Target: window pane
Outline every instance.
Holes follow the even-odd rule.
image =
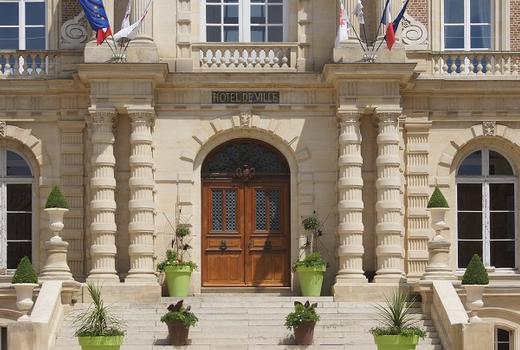
[[[282,6],[276,5],[278,6],[269,6],[268,11],[268,23],[271,24],[283,24],[283,6]]]
[[[31,221],[32,213],[7,213],[7,240],[31,240],[32,234],[32,226]]]
[[[514,184],[490,184],[490,210],[514,210]]]
[[[26,25],[45,25],[45,2],[26,2],[25,7],[26,19]]]
[[[490,250],[491,248],[490,256],[491,260],[490,261],[491,265],[500,268],[515,268],[515,241],[490,241]]]
[[[21,156],[16,153],[11,151],[7,151],[7,176],[26,176],[30,177],[32,175],[29,166],[25,160]]]
[[[464,49],[464,26],[445,26],[444,37],[445,35],[444,45],[445,43],[445,48],[450,49]]]
[[[470,17],[471,23],[489,23],[491,19],[491,8],[489,0],[471,0],[470,7],[471,7],[470,12]]]
[[[444,0],[444,23],[464,23],[464,0]]]
[[[457,208],[459,211],[461,210],[482,211],[482,184],[457,184]]]
[[[502,156],[502,155],[498,153],[493,151],[489,151],[489,175],[513,175],[513,171],[510,164],[507,159]]]
[[[490,48],[491,44],[490,35],[490,25],[471,25],[471,49],[487,48],[485,49]]]
[[[18,49],[19,47],[19,32],[18,28],[0,28],[0,49]]]
[[[490,212],[490,233],[491,239],[514,239],[515,235],[515,217],[514,212]]]
[[[31,184],[7,184],[7,211],[32,211],[32,188]]]
[[[257,6],[259,5],[253,5],[255,6],[251,6],[251,23],[254,24],[266,24],[265,7],[264,5]]]
[[[457,175],[460,176],[482,176],[482,151],[476,151],[471,154],[467,157],[464,160],[460,166]]]
[[[18,25],[19,13],[18,7],[18,3],[10,2],[0,2],[0,25]],[[0,39],[4,37],[0,35]]]
[[[510,345],[509,343],[499,343],[497,346],[497,350],[511,350]]]
[[[224,27],[224,42],[238,42],[239,40],[239,31],[238,27],[232,26],[234,27]]]
[[[31,242],[8,242],[7,247],[7,269],[16,269],[19,262],[24,256],[32,257],[32,251]]]
[[[223,191],[221,190],[213,190],[212,193],[212,230],[217,231],[223,231],[223,205],[222,207]]]
[[[234,190],[227,190],[225,198],[226,204],[225,202],[226,222],[226,231],[236,231],[237,227],[236,221],[237,203],[237,192]]]
[[[465,268],[474,254],[477,254],[482,257],[482,241],[458,241],[458,266],[461,268]]]
[[[220,24],[221,22],[221,6],[208,5],[207,7],[206,5],[206,23],[213,24]]]
[[[281,199],[280,190],[272,190],[268,192],[269,216],[269,227],[270,231],[276,231],[281,229],[281,217],[280,213],[281,207]]]
[[[266,200],[266,192],[261,190],[257,190],[256,193],[255,210],[255,214],[256,230],[262,230],[262,231],[267,229],[267,225]]]
[[[45,28],[41,27],[39,28],[26,28],[26,49],[45,49]]]
[[[264,42],[266,41],[265,34],[265,27],[251,27],[251,41],[254,42]]]
[[[221,42],[221,27],[206,27],[206,41],[209,42]]]
[[[482,239],[482,212],[473,212],[471,213],[465,212],[461,213],[458,213],[458,239]]]
[[[497,329],[497,340],[503,342],[501,341],[508,342],[509,342],[510,338],[509,338],[510,336],[509,331],[502,329]]]
[[[269,30],[269,34],[268,39],[269,42],[282,42],[283,40],[283,28],[278,26],[274,27],[270,26],[268,30]]]
[[[225,6],[224,9],[224,23],[227,24],[237,24],[239,23],[238,14],[238,6],[234,5],[232,6]]]

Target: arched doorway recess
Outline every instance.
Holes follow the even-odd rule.
[[[286,160],[278,150],[264,142],[250,139],[235,139],[222,144],[209,153],[202,166],[202,285],[206,287],[225,286],[258,286],[275,287],[290,286],[290,171]]]

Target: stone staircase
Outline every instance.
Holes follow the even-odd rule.
[[[205,294],[198,296],[184,298],[186,304],[191,305],[199,320],[198,325],[190,330],[191,345],[182,348],[189,350],[207,350],[220,349],[224,350],[315,349],[331,349],[376,350],[373,339],[368,330],[377,324],[377,316],[372,303],[356,303],[334,302],[332,297],[318,297],[310,298],[285,296],[266,294],[241,294]],[[122,350],[133,350],[172,349],[167,340],[167,326],[160,322],[161,315],[165,313],[167,306],[179,300],[178,298],[163,298],[161,304],[156,305],[116,304],[112,305],[112,310],[126,321],[127,332]],[[314,345],[307,347],[292,346],[292,333],[284,327],[285,316],[292,311],[294,300],[318,302],[318,312],[321,318],[315,330]],[[77,304],[64,318],[53,349],[60,350],[80,350],[77,340],[73,335],[72,323],[76,316],[89,305]],[[431,320],[420,312],[420,308],[414,308],[415,317],[419,320],[418,326],[425,327],[429,336],[420,342],[416,350],[442,350],[439,339]]]

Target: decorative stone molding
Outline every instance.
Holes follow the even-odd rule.
[[[6,133],[7,125],[5,121],[0,121],[0,137],[5,137],[6,135]]]
[[[377,259],[377,268],[375,282],[400,282],[405,278],[404,269],[404,243],[402,217],[401,182],[401,174],[400,169],[401,163],[400,148],[399,118],[401,114],[396,112],[378,113],[379,129],[377,138],[378,154],[376,161],[377,171],[376,187],[377,193],[376,211],[377,215],[377,223],[376,227],[377,243],[376,253]]]
[[[312,70],[313,68],[312,39],[312,24],[313,0],[298,0],[298,44],[299,50],[298,55],[297,70],[300,71]]]
[[[86,43],[88,39],[90,31],[87,29],[85,16],[83,11],[79,11],[81,12],[73,18],[64,22],[60,30],[60,36],[61,40],[60,44],[61,48],[68,49],[79,49],[83,47]]]
[[[114,108],[99,109],[90,107],[90,123],[92,148],[91,169],[92,173],[90,183],[91,197],[90,208],[92,221],[90,226],[91,240],[92,244],[90,249],[91,261],[91,269],[87,280],[119,281],[115,266],[115,256],[117,252],[115,241],[117,229],[115,219],[116,206],[115,197],[116,182],[115,177],[115,160],[113,148],[114,140],[113,125],[117,114]]]
[[[129,181],[130,195],[129,209],[130,213],[129,229],[130,239],[129,251],[130,261],[130,268],[126,281],[157,282],[154,266],[154,245],[155,223],[154,212],[155,208],[154,191],[155,185],[153,171],[154,166],[152,144],[152,128],[155,117],[155,110],[151,107],[143,108],[127,108],[131,121],[130,148],[130,177]]]
[[[485,121],[482,123],[483,135],[486,136],[495,136],[496,132],[496,122],[494,121]]]
[[[363,240],[364,227],[362,218],[364,205],[363,206],[362,191],[363,187],[362,170],[363,159],[361,153],[361,146],[362,138],[360,128],[360,113],[356,111],[348,113],[338,111],[338,115],[340,123],[339,148],[339,155],[338,164],[339,168],[338,189],[339,199],[338,206],[339,224],[338,228],[339,242],[338,252],[339,262],[339,268],[336,285],[351,282],[367,282],[363,269],[363,257],[364,253]]]
[[[192,42],[192,20],[191,18],[193,5],[191,0],[177,0],[177,29],[176,33],[177,49],[177,71],[189,71],[193,70],[192,54],[192,50],[191,46]]]
[[[416,20],[410,15],[406,11],[403,18],[403,19],[402,40],[405,45],[407,49],[427,49],[428,43],[428,32],[426,26],[422,23]]]

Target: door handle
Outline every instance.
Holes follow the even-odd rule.
[[[272,249],[272,242],[270,240],[266,240],[264,246],[264,251],[271,251]]]
[[[228,248],[227,246],[227,242],[225,240],[221,240],[221,244],[220,244],[219,248],[221,252],[225,252]]]

